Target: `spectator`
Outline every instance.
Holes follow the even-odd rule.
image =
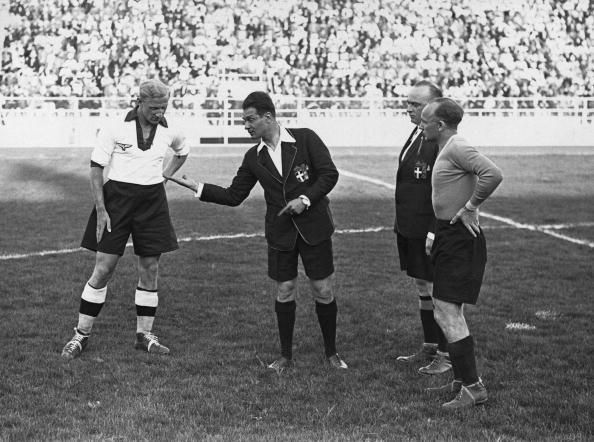
[[[129,93],[137,84],[128,84],[121,74],[131,69],[135,78],[158,75],[172,84],[187,82],[198,77],[207,77],[208,88],[218,88],[223,74],[230,72],[266,76],[272,93],[323,97],[381,95],[385,97],[405,96],[412,83],[422,78],[434,78],[439,85],[461,96],[490,97],[558,96],[563,95],[592,96],[594,92],[591,69],[591,59],[594,23],[594,4],[586,0],[530,0],[523,2],[430,0],[402,1],[325,0],[284,2],[236,0],[203,3],[197,0],[126,0],[115,6],[104,0],[14,0],[10,2],[11,18],[4,43],[3,66],[0,83],[5,94],[11,96],[51,95],[65,92],[86,97]],[[172,88],[181,93],[187,89],[181,86]]]

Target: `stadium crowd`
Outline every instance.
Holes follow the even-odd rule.
[[[157,76],[172,85],[175,96],[193,95],[197,98],[220,95],[224,78],[241,75],[266,80],[271,93],[315,97],[403,97],[416,80],[429,77],[452,96],[494,97],[561,96],[593,96],[594,3],[587,0],[527,0],[522,2],[499,0],[308,0],[283,1],[214,0],[10,0],[10,21],[4,41],[0,95],[18,97],[42,96],[111,97],[131,95],[141,78]]]

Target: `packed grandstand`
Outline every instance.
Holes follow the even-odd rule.
[[[134,94],[139,79],[157,75],[172,86],[174,96],[214,97],[221,93],[222,79],[231,77],[260,79],[271,93],[301,97],[356,97],[385,98],[405,96],[411,84],[422,78],[430,78],[454,96],[479,97],[525,97],[594,96],[594,2],[586,0],[535,0],[515,1],[493,0],[293,0],[214,0],[11,0],[2,56],[2,72],[0,92],[6,108],[10,103],[9,97],[126,97]]]

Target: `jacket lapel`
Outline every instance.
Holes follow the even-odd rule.
[[[270,156],[266,147],[265,147],[257,154],[258,156],[257,161],[259,165],[264,168],[267,172],[271,174],[274,179],[280,182],[283,182]]]
[[[399,157],[399,162],[402,162],[404,152],[406,151],[407,147],[411,141],[414,134],[416,130],[416,127],[411,133],[407,139],[405,143],[400,152]]]
[[[417,152],[421,143],[422,143],[423,139],[423,135],[419,134],[414,140],[409,139],[409,141],[413,141],[412,142],[406,151],[405,153],[403,148],[403,154],[400,160],[401,162],[406,161],[408,159],[413,157],[413,152]],[[412,134],[411,137],[413,136]]]
[[[292,168],[295,156],[296,156],[297,149],[294,143],[281,142],[281,152],[283,175],[283,181],[286,182],[288,178]]]

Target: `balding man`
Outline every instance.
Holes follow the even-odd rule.
[[[171,175],[183,165],[189,152],[184,137],[170,129],[164,116],[170,97],[169,88],[158,80],[149,80],[140,84],[137,105],[117,124],[101,131],[98,141],[91,155],[90,174],[94,206],[83,237],[81,246],[95,252],[95,264],[93,272],[82,292],[77,326],[73,337],[63,348],[62,357],[70,360],[80,355],[85,348],[95,320],[105,302],[108,284],[131,234],[135,253],[138,257],[138,280],[135,296],[137,323],[135,348],[151,353],[167,354],[170,350],[160,342],[152,329],[158,303],[158,269],[160,254],[178,249],[177,239],[170,219],[164,184],[164,175]],[[167,150],[172,149],[174,154],[164,170],[163,163]],[[107,181],[104,181],[104,170],[108,166]]]
[[[434,280],[433,293],[435,318],[446,336],[454,375],[454,381],[441,387],[427,389],[431,392],[456,393],[455,398],[441,406],[445,409],[451,410],[482,404],[487,401],[487,391],[477,373],[474,343],[463,314],[463,304],[476,304],[482,283],[486,262],[486,241],[482,230],[479,225],[479,206],[489,197],[502,181],[502,173],[494,163],[479,152],[457,133],[457,128],[463,116],[463,109],[456,101],[446,98],[439,98],[428,104],[421,113],[421,125],[425,139],[437,141],[439,149],[432,176],[432,204],[437,219],[434,244],[431,253],[434,266]]]
[[[432,293],[433,267],[429,256],[429,252],[433,243],[435,219],[431,202],[431,177],[438,150],[437,141],[425,139],[419,126],[422,110],[429,101],[443,96],[438,86],[428,80],[421,80],[412,87],[407,98],[407,113],[415,127],[405,144],[400,154],[396,176],[395,203],[396,213],[394,229],[396,239],[401,270],[414,280],[419,300],[420,316],[424,340],[418,351],[412,354],[397,356],[398,362],[425,364],[418,369],[421,374],[438,375],[452,370],[447,350],[447,342],[442,331],[434,319]]]

